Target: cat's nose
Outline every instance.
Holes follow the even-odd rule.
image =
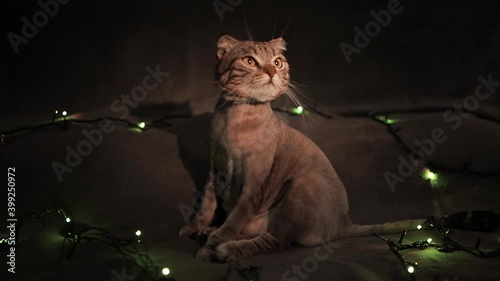
[[[263,71],[268,74],[271,79],[273,78],[273,77],[276,73],[276,68],[272,65],[268,64],[270,65],[266,65],[263,67]]]

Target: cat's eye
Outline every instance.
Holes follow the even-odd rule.
[[[283,66],[284,65],[282,60],[279,58],[278,58],[274,60],[274,64],[276,68],[281,69]]]
[[[249,56],[250,57],[245,57],[242,59],[244,63],[248,66],[255,66],[256,64],[256,62],[254,58]]]

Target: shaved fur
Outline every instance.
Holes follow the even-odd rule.
[[[271,109],[270,102],[288,91],[290,86],[289,65],[283,53],[286,49],[286,42],[280,38],[267,42],[239,41],[224,34],[218,41],[217,50],[216,82],[222,91],[213,116],[210,139],[210,176],[204,190],[204,195],[200,209],[191,223],[180,229],[180,237],[188,237],[208,235],[207,243],[196,253],[198,258],[205,261],[233,261],[261,253],[277,251],[293,243],[308,246],[314,246],[345,237],[370,235],[374,232],[385,233],[395,232],[414,227],[424,220],[412,220],[372,225],[358,225],[351,222],[348,213],[348,202],[345,188],[328,159],[318,146],[303,134],[282,122]],[[222,208],[227,216],[223,224],[218,228],[213,225],[216,207]],[[221,181],[221,174],[227,180]]]

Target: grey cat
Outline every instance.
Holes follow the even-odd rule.
[[[374,232],[387,233],[413,228],[425,220],[412,220],[372,225],[358,225],[351,222],[348,213],[348,201],[344,186],[327,158],[320,148],[304,135],[281,121],[271,109],[270,102],[288,91],[290,86],[289,65],[283,53],[286,49],[285,41],[279,37],[268,42],[240,41],[223,34],[217,44],[217,54],[216,81],[222,92],[213,117],[210,138],[210,150],[211,168],[210,177],[205,187],[201,207],[191,223],[180,229],[180,237],[208,234],[208,241],[197,253],[198,258],[205,261],[228,261],[237,260],[260,253],[276,251],[294,243],[306,246],[314,246],[345,237],[369,235]],[[228,216],[220,228],[210,226],[213,220],[218,201]],[[220,172],[229,178],[229,184],[223,184],[215,179]]]

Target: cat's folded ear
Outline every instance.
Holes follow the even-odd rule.
[[[284,51],[286,50],[286,44],[285,40],[280,37],[281,38],[277,38],[270,41],[269,42],[268,44],[273,48],[277,50]]]
[[[227,35],[222,35],[219,39],[217,45],[217,57],[220,61],[224,56],[224,55],[232,49],[239,41],[232,37]]]

